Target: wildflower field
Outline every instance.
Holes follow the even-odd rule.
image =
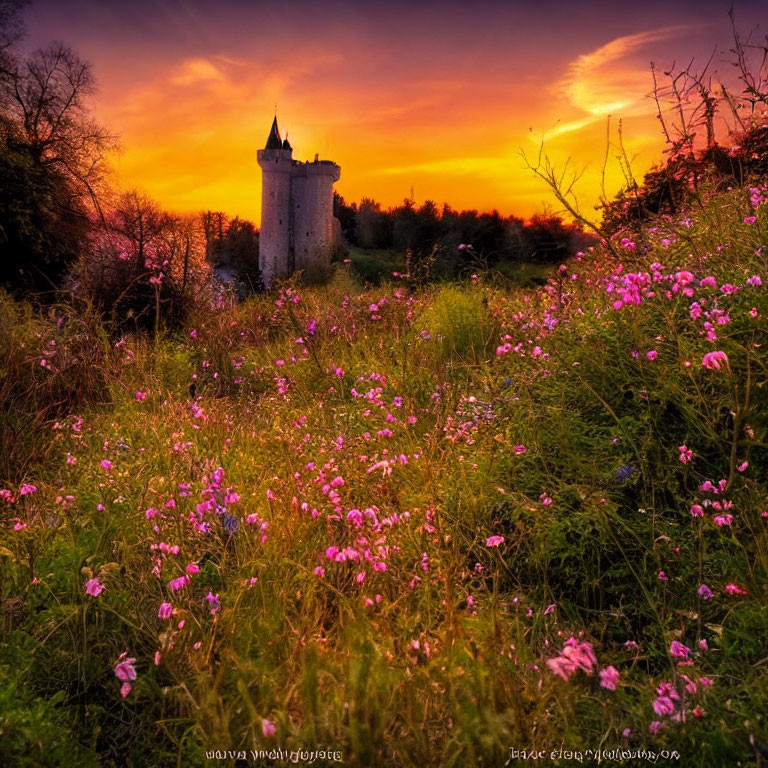
[[[652,749],[680,766],[757,765],[753,742],[768,742],[768,208],[765,188],[752,187],[711,194],[703,206],[570,258],[541,287],[517,288],[496,273],[478,274],[465,282],[420,287],[401,277],[366,291],[343,264],[324,288],[289,284],[239,305],[223,303],[187,328],[152,341],[143,336],[109,337],[88,309],[53,307],[40,314],[8,297],[0,300],[0,520],[0,763],[16,766],[178,766],[278,764],[250,752],[315,751],[314,765],[407,766],[496,766],[514,750],[619,750],[615,765],[649,764],[620,754]]]

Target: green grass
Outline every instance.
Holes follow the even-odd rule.
[[[526,262],[501,261],[496,267],[496,271],[509,280],[518,285],[529,288],[546,284],[548,278],[552,275],[556,268],[552,265]]]
[[[405,254],[394,250],[386,249],[365,249],[354,246],[350,248],[349,257],[353,274],[364,284],[379,285],[384,281],[391,281],[393,272],[405,273],[407,271]]]
[[[746,281],[756,274],[767,284],[768,215],[762,206],[753,225],[743,190],[713,198],[689,226],[672,222],[649,234],[652,251],[624,250],[622,266],[600,249],[538,287],[502,287],[494,276],[414,290],[391,281],[363,292],[343,264],[328,285],[271,294],[202,317],[177,336],[108,341],[92,315],[57,308],[44,317],[3,297],[0,328],[3,482],[15,500],[4,501],[0,574],[0,736],[8,765],[207,765],[206,750],[341,750],[347,765],[439,766],[504,765],[510,749],[677,749],[683,766],[754,765],[748,735],[768,742],[767,482],[768,408],[768,292]],[[562,680],[548,667],[571,635],[592,645],[598,665]],[[612,308],[625,274],[654,272],[638,303]],[[653,712],[662,683],[673,687],[684,722]],[[137,678],[124,699],[114,669],[123,652],[136,659]],[[728,369],[707,370],[702,357],[715,349],[727,353]],[[616,692],[601,687],[598,671],[613,666],[621,674]],[[711,314],[717,341],[706,340],[705,317],[691,317],[693,301]],[[692,665],[680,667],[669,651],[673,640],[688,646]],[[693,297],[671,286],[682,269],[693,273]],[[199,569],[179,591],[169,586],[192,562]],[[699,488],[723,478],[728,488],[717,495]],[[95,598],[84,591],[93,577],[105,587]],[[680,462],[680,445],[693,450],[693,461]],[[175,612],[169,620],[157,614],[166,601]],[[690,507],[705,502],[703,517],[692,517]],[[697,591],[703,583],[715,594],[705,601]],[[733,514],[730,524],[716,525],[717,515]],[[697,285],[710,274],[719,288]],[[38,489],[21,496],[24,482]]]

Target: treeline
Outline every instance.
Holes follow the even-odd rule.
[[[200,216],[205,240],[205,249],[207,261],[222,275],[235,277],[251,290],[255,290],[261,286],[260,275],[258,267],[259,231],[252,222],[236,217],[231,219],[223,212],[204,211]]]
[[[637,183],[632,180],[611,200],[603,205],[602,231],[609,236],[625,231],[639,231],[640,226],[659,216],[673,216],[690,207],[700,196],[700,191],[743,185],[750,181],[761,183],[768,177],[768,125],[754,124],[728,137],[729,145],[722,145],[713,139],[712,143],[703,147],[688,148],[683,152],[672,152],[667,160],[644,175],[642,182]],[[766,109],[768,109],[768,89],[764,98]]]
[[[502,217],[497,211],[482,213],[475,210],[454,210],[447,203],[440,206],[429,200],[418,206],[411,199],[405,199],[400,206],[384,209],[379,202],[365,197],[358,203],[347,204],[342,196],[334,194],[334,214],[340,221],[345,240],[351,245],[366,249],[391,249],[402,252],[411,251],[416,257],[434,253],[438,260],[457,269],[478,259],[491,266],[501,261],[526,262],[546,264],[562,261],[570,254],[586,247],[595,240],[577,224],[570,223],[553,214],[538,214],[527,220],[512,216]]]

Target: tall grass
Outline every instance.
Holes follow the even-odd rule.
[[[765,205],[753,210],[742,190],[718,196],[688,221],[667,221],[645,235],[647,245],[624,242],[622,265],[602,249],[576,256],[540,289],[509,289],[485,279],[415,291],[393,283],[362,293],[342,266],[329,286],[295,286],[202,316],[174,337],[108,340],[86,314],[39,316],[23,305],[0,302],[3,434],[26,436],[3,450],[3,539],[0,551],[0,740],[10,765],[60,765],[64,748],[68,765],[204,765],[215,750],[339,750],[350,765],[456,766],[505,764],[509,749],[676,749],[687,766],[749,764],[749,734],[768,742],[765,659],[768,655],[766,492],[768,317]],[[136,680],[123,681],[114,672],[122,656],[135,659]],[[567,667],[571,635],[592,650]],[[719,369],[701,363],[713,351],[725,353]]]

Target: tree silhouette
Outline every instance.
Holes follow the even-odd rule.
[[[22,4],[7,0],[0,0],[0,19],[8,22],[0,36],[0,176],[3,180],[0,196],[0,281],[12,290],[36,291],[56,288],[76,257],[85,250],[95,214],[101,215],[99,197],[105,170],[104,153],[114,144],[112,137],[90,117],[88,99],[96,90],[90,65],[61,43],[54,44],[22,60],[14,53],[13,44],[22,33],[16,13]]]

